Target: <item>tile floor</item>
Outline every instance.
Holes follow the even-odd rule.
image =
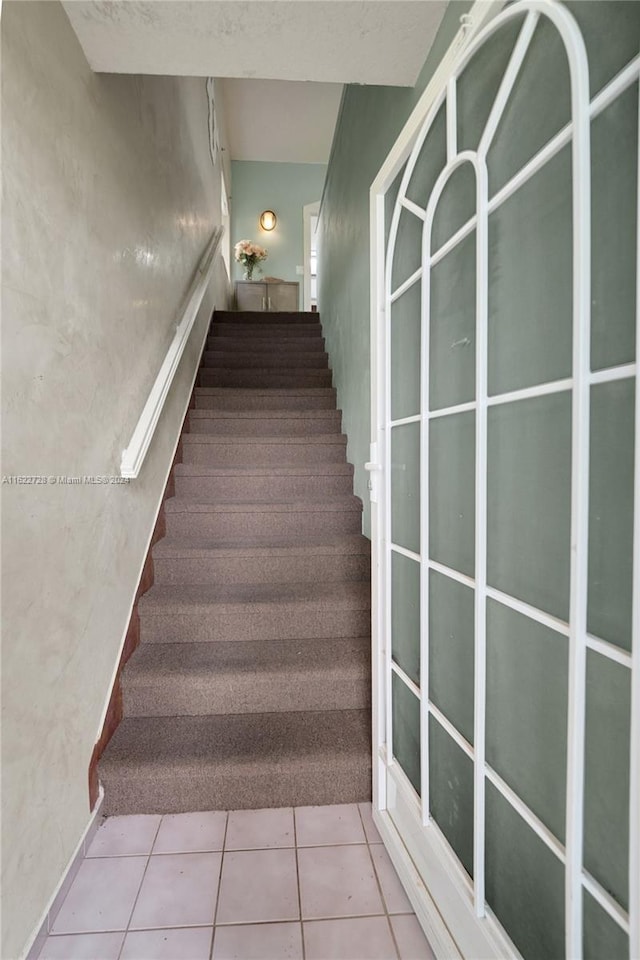
[[[98,831],[55,920],[39,960],[284,960],[433,960],[433,954],[421,930],[371,818],[371,804],[333,806],[108,818]]]

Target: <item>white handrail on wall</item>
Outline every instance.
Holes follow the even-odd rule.
[[[225,228],[220,226],[215,228],[199,264],[187,296],[186,306],[183,315],[176,328],[175,334],[132,435],[129,446],[123,451],[120,470],[122,477],[133,479],[138,477],[153,436],[169,390],[195,321],[211,277],[215,257]]]

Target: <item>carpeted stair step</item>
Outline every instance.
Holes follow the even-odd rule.
[[[350,496],[353,488],[353,467],[345,462],[306,466],[214,467],[203,464],[178,464],[174,470],[176,498],[188,498],[203,502],[221,501],[254,502],[266,502],[315,499],[329,499],[337,495]]]
[[[269,541],[265,538],[247,544],[217,543],[212,546],[210,542],[198,535],[184,538],[165,537],[152,548],[155,584],[208,584],[323,582],[346,580],[368,580],[370,576],[370,541],[360,534],[326,535],[319,537]]]
[[[370,714],[368,710],[301,712],[198,717],[126,718],[116,732],[100,763],[100,771],[105,790],[105,814],[164,813],[360,802],[370,798],[371,761]]]
[[[154,585],[139,602],[141,641],[148,643],[178,643],[258,640],[262,641],[296,639],[301,641],[328,638],[365,636],[370,628],[370,583],[347,581],[331,583],[164,585]]]
[[[309,352],[299,351],[295,353],[269,353],[248,351],[233,353],[218,351],[206,351],[203,355],[202,364],[205,369],[268,369],[272,370],[305,369],[328,369],[328,355],[323,352]]]
[[[276,353],[325,352],[325,340],[321,337],[303,337],[267,336],[265,330],[265,336],[248,339],[244,338],[209,336],[206,345],[206,351],[221,351],[232,354],[245,352],[249,347],[252,352],[271,354]]]
[[[287,437],[215,436],[207,434],[190,433],[183,436],[183,462],[188,463],[204,463],[214,466],[243,466],[290,465],[346,462],[346,437],[341,434],[321,434],[305,437]]]
[[[232,323],[215,321],[212,325],[208,336],[213,337],[262,339],[266,336],[273,338],[281,337],[286,338],[293,338],[322,337],[322,330],[319,323],[298,323],[294,324],[278,323],[271,323],[266,325],[262,323]]]
[[[369,637],[348,639],[320,639],[311,644],[296,640],[177,644],[142,644],[130,660],[123,683],[124,708],[127,717],[178,716],[286,712],[308,710],[345,710],[366,708],[370,701],[369,676]]]
[[[190,432],[217,435],[254,436],[302,436],[333,433],[341,434],[341,411],[328,410],[288,412],[283,411],[221,412],[213,409],[205,410],[191,410],[189,414]]]
[[[332,375],[331,370],[300,367],[286,368],[281,369],[266,367],[215,368],[201,367],[198,376],[198,386],[242,387],[247,388],[310,387],[318,386],[329,388],[332,384]]]
[[[297,311],[293,312],[277,311],[216,311],[212,321],[212,325],[219,322],[239,325],[256,324],[268,326],[286,324],[312,324],[320,326],[320,316],[318,312]]]
[[[296,410],[336,409],[336,389],[331,387],[297,388],[267,388],[259,389],[235,388],[196,387],[194,391],[194,398],[196,409],[214,409],[218,412],[231,411]]]
[[[198,535],[208,538],[213,546],[216,539],[233,540],[246,543],[250,538],[318,536],[324,534],[352,534],[361,532],[362,502],[352,494],[320,500],[237,502],[232,501],[202,502],[192,498],[176,497],[165,501],[166,530],[169,536],[183,538]]]

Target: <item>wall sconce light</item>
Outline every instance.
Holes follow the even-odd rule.
[[[275,213],[270,210],[266,210],[261,213],[259,220],[260,227],[265,231],[269,232],[273,230],[277,223],[277,218]]]

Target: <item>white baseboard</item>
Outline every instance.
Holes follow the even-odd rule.
[[[450,852],[436,827],[429,827],[426,835],[411,806],[390,779],[392,817],[387,810],[373,810],[373,818],[421,926],[438,960],[517,960],[522,957],[490,910],[481,919],[475,915],[468,877]],[[405,844],[394,820],[401,826],[402,834],[409,838],[413,857]]]
[[[98,799],[90,816],[89,821],[72,856],[62,874],[59,882],[51,897],[39,923],[26,944],[22,954],[20,960],[37,960],[45,941],[90,845],[101,822],[101,812],[104,796],[104,789],[100,786]]]
[[[438,960],[462,960],[462,956],[448,928],[423,882],[389,814],[385,811],[380,812],[374,809],[373,814],[374,821],[421,926]]]

